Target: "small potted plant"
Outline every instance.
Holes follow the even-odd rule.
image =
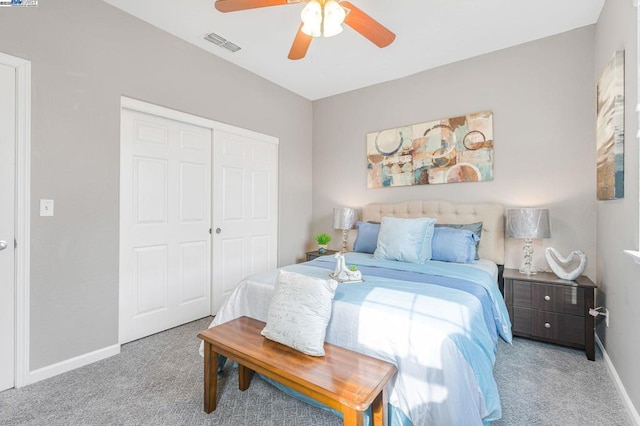
[[[362,274],[359,270],[357,265],[349,265],[347,268],[349,269],[348,276],[349,274],[349,279],[353,281],[357,281],[362,280]]]
[[[325,254],[327,250],[327,247],[328,243],[333,239],[330,235],[325,233],[321,233],[314,236],[314,238],[318,245],[318,252],[321,254]]]

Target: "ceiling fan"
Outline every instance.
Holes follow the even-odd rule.
[[[303,2],[307,3],[301,14],[302,22],[298,29],[288,56],[292,61],[304,58],[311,42],[312,38],[321,36],[328,37],[338,34],[342,31],[342,23],[346,24],[379,47],[383,48],[394,42],[395,34],[368,15],[349,2],[336,0],[217,0],[214,7],[221,12],[231,12],[257,8]]]

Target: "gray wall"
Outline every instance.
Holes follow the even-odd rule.
[[[597,202],[597,233],[599,304],[605,304],[611,315],[609,329],[600,323],[597,328],[597,334],[603,342],[608,354],[636,409],[640,409],[640,366],[637,355],[640,350],[640,341],[638,337],[638,304],[640,300],[640,266],[633,263],[632,259],[623,253],[624,249],[639,250],[639,179],[638,140],[636,136],[638,129],[638,121],[635,109],[638,101],[637,12],[630,0],[607,0],[596,27],[594,85],[615,50],[625,49],[625,198],[620,200]]]
[[[118,343],[118,265],[120,96],[124,95],[280,138],[279,205],[280,209],[279,264],[288,264],[303,256],[311,214],[311,171],[312,113],[311,102],[130,16],[98,0],[43,0],[37,8],[3,8],[0,12],[0,51],[32,61],[31,292],[31,370]],[[38,201],[41,197],[55,199],[55,217],[38,217]]]
[[[534,266],[547,268],[543,247],[551,246],[566,254],[575,249],[583,249],[591,260],[586,273],[595,280],[596,237],[595,164],[595,95],[593,67],[594,26],[589,26],[566,33],[430,70],[402,79],[335,96],[314,102],[313,159],[313,231],[330,231],[331,207],[342,205],[358,207],[371,202],[423,199],[441,199],[461,202],[491,201],[510,206],[544,206],[550,209],[553,238],[536,243],[534,257]],[[494,180],[489,182],[366,189],[365,135],[369,132],[480,111],[492,109],[494,116]],[[522,240],[508,240],[506,266],[518,267],[521,257]]]
[[[453,64],[395,81],[314,102],[308,101],[96,0],[57,0],[32,8],[4,8],[0,14],[0,51],[32,61],[32,192],[31,369],[35,369],[117,343],[118,294],[119,104],[121,94],[275,136],[280,137],[280,265],[300,259],[305,246],[312,247],[310,233],[330,230],[330,208],[340,205],[361,206],[369,202],[426,198],[459,201],[493,201],[511,205],[549,206],[552,216],[553,238],[536,247],[536,264],[543,267],[542,246],[554,246],[564,253],[577,248],[585,250],[591,259],[587,274],[594,278],[597,263],[600,296],[612,313],[611,328],[597,330],[636,407],[640,406],[640,369],[634,355],[640,349],[634,336],[634,301],[640,300],[639,270],[621,250],[638,248],[638,152],[636,140],[636,20],[631,1],[608,0],[597,25]],[[491,182],[367,190],[366,185],[365,134],[372,131],[486,109],[494,111],[495,179]],[[626,199],[595,203],[595,81],[614,50],[626,48]],[[56,200],[56,217],[39,218],[36,208],[41,197]],[[507,266],[516,266],[520,255],[518,242],[509,242]],[[313,212],[311,189],[313,165]]]

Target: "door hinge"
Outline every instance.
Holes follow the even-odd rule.
[[[17,249],[17,241],[18,240],[14,239],[14,249]]]

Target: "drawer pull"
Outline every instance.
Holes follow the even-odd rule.
[[[545,301],[550,301],[551,299],[551,297],[547,295],[545,295],[544,298]]]
[[[546,321],[544,325],[545,327],[545,328],[549,329],[551,328],[551,324],[547,322]]]

